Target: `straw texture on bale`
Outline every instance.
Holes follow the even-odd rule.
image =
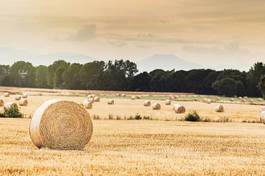
[[[0,107],[4,106],[4,100],[2,99],[0,99]]]
[[[144,102],[144,106],[151,106],[151,101],[148,100]]]
[[[19,101],[19,105],[22,106],[27,106],[28,104],[28,100],[27,99],[23,99]]]
[[[217,107],[216,105],[215,111],[218,112],[224,112],[224,106],[222,105],[218,105]]]
[[[182,105],[177,104],[173,106],[175,107],[173,108],[174,110],[177,114],[181,114],[186,112],[186,108]]]
[[[155,110],[160,110],[161,109],[161,105],[159,103],[155,103],[152,105],[152,109]]]
[[[108,100],[107,104],[112,105],[114,104],[114,100],[112,99],[110,100]]]
[[[4,97],[9,97],[11,95],[8,93],[4,93]]]
[[[93,132],[93,125],[89,114],[83,107],[76,103],[69,101],[53,100],[49,100],[40,106],[35,112],[33,116],[31,121],[29,130],[31,139],[34,145],[40,148],[46,147],[51,149],[68,150],[79,150],[83,149],[90,140]]]
[[[171,100],[166,100],[165,103],[165,105],[171,105]]]

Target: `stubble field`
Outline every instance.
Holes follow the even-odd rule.
[[[243,121],[258,122],[262,100],[245,100],[237,99],[230,101],[224,98],[208,97],[215,99],[214,103],[208,104],[200,101],[206,97],[191,95],[179,95],[174,103],[184,104],[189,113],[195,110],[203,117],[213,121],[226,118],[233,122],[226,123],[200,122],[194,123],[181,121],[184,115],[178,115],[174,113],[171,106],[164,106],[164,100],[169,94],[153,94],[146,96],[142,93],[142,98],[138,100],[131,100],[128,94],[125,98],[116,96],[114,92],[92,92],[101,95],[101,102],[95,103],[93,109],[89,111],[92,117],[98,116],[101,120],[94,120],[94,134],[91,141],[83,151],[61,151],[45,149],[38,150],[31,142],[28,132],[30,116],[41,103],[49,99],[57,99],[70,100],[81,103],[88,92],[62,91],[27,90],[33,94],[29,97],[29,106],[20,109],[27,117],[23,119],[0,119],[0,174],[5,175],[263,175],[265,170],[265,126],[260,123],[242,123]],[[151,107],[143,107],[143,101],[147,99],[162,104],[162,109],[157,111],[152,110]],[[126,119],[137,114],[148,116],[153,120],[115,120],[118,117]],[[213,108],[221,102],[225,107],[225,113],[216,113]],[[115,101],[115,105],[107,105],[107,100],[112,97]],[[27,91],[23,89],[9,89],[12,93]],[[14,100],[14,96],[3,98],[6,102]],[[109,120],[111,116],[114,120]]]

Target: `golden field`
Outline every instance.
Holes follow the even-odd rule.
[[[215,100],[215,103],[208,104],[203,102],[204,96],[189,95],[178,95],[176,101],[171,102],[182,104],[186,107],[188,112],[196,111],[204,118],[215,120],[227,118],[233,122],[226,123],[186,122],[180,121],[184,115],[178,115],[173,112],[172,107],[164,105],[164,101],[171,94],[147,93],[138,93],[143,97],[138,100],[131,100],[130,95],[136,94],[129,92],[125,98],[117,97],[114,92],[95,91],[91,93],[99,94],[102,98],[99,103],[94,103],[93,109],[89,111],[92,117],[99,116],[101,120],[94,120],[94,134],[91,141],[83,151],[61,151],[45,149],[38,150],[31,142],[28,132],[30,119],[0,119],[0,171],[1,175],[264,175],[265,167],[265,125],[258,123],[242,123],[242,121],[259,121],[259,117],[262,100],[245,98],[243,102],[238,98],[232,101],[221,97],[207,97]],[[84,91],[42,90],[17,89],[13,88],[1,88],[0,90],[15,93],[27,92],[31,93],[28,106],[20,109],[28,118],[40,104],[49,99],[57,99],[70,100],[81,103],[88,92]],[[154,120],[108,120],[110,116],[125,118],[138,114],[148,116]],[[143,103],[146,99],[156,102],[160,102],[162,106],[161,110],[155,111],[148,107],[144,107]],[[216,113],[213,108],[220,103],[225,105],[225,113]],[[112,98],[116,101],[114,105],[107,105],[108,98]],[[14,95],[8,98],[2,98],[6,101],[14,101]]]

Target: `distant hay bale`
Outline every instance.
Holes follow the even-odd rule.
[[[155,110],[160,110],[161,109],[161,105],[159,103],[155,103],[152,105],[152,109]]]
[[[122,97],[126,97],[126,94],[121,94]]]
[[[261,123],[264,123],[265,125],[265,106],[262,106],[261,109],[261,115],[260,119]]]
[[[171,100],[166,100],[165,103],[165,105],[171,105]]]
[[[136,99],[141,99],[141,96],[138,95],[134,97],[136,97]]]
[[[116,94],[117,97],[121,97],[121,94],[119,93]]]
[[[6,92],[5,94],[4,92],[4,97],[9,97],[10,95],[10,94]]]
[[[181,114],[186,112],[186,109],[183,105],[175,104],[173,108],[173,110],[176,112],[174,113]]]
[[[218,112],[224,112],[224,106],[222,105],[218,105],[215,107],[215,111]]]
[[[22,106],[27,106],[28,104],[28,100],[27,99],[23,99],[19,101],[19,105]]]
[[[210,104],[212,103],[212,100],[208,98],[206,98],[202,101],[205,103]]]
[[[131,100],[135,100],[136,98],[136,96],[131,96]]]
[[[13,102],[8,102],[4,104],[4,108],[7,109],[13,108],[11,107],[13,106],[17,106],[17,104]]]
[[[85,99],[83,102],[83,104],[84,108],[88,109],[92,109],[93,105],[93,101],[92,101],[89,99]]]
[[[3,107],[4,105],[4,100],[2,99],[0,99],[0,107]]]
[[[27,93],[23,93],[22,96],[23,100],[24,99],[28,98],[28,94]]]
[[[19,101],[20,99],[21,101],[21,96],[20,95],[16,95],[15,98],[15,100]]]
[[[114,105],[114,100],[112,99],[110,100],[108,100],[107,104],[110,105]]]
[[[145,107],[150,106],[151,106],[151,101],[147,100],[144,102],[144,106],[147,106]]]
[[[46,147],[51,149],[68,150],[80,150],[84,148],[86,144],[90,141],[93,131],[93,125],[89,113],[81,106],[75,102],[67,101],[53,100],[49,100],[42,104],[35,112],[32,118],[29,131],[31,139],[34,145],[40,148]]]
[[[95,98],[94,96],[94,102],[100,102],[100,97],[96,96]]]

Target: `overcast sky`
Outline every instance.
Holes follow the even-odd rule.
[[[209,67],[220,68],[227,66],[233,66],[244,69],[250,67],[255,61],[265,61],[265,0],[259,0],[138,0],[9,0],[0,2],[0,56],[3,63],[11,63],[25,57],[25,53],[37,55],[59,53],[73,53],[86,55],[94,58],[111,59],[130,59],[134,61],[156,54],[173,54],[185,60]],[[34,64],[42,63],[42,61],[35,59]],[[16,54],[9,56],[10,51]],[[1,52],[8,53],[1,56]]]

